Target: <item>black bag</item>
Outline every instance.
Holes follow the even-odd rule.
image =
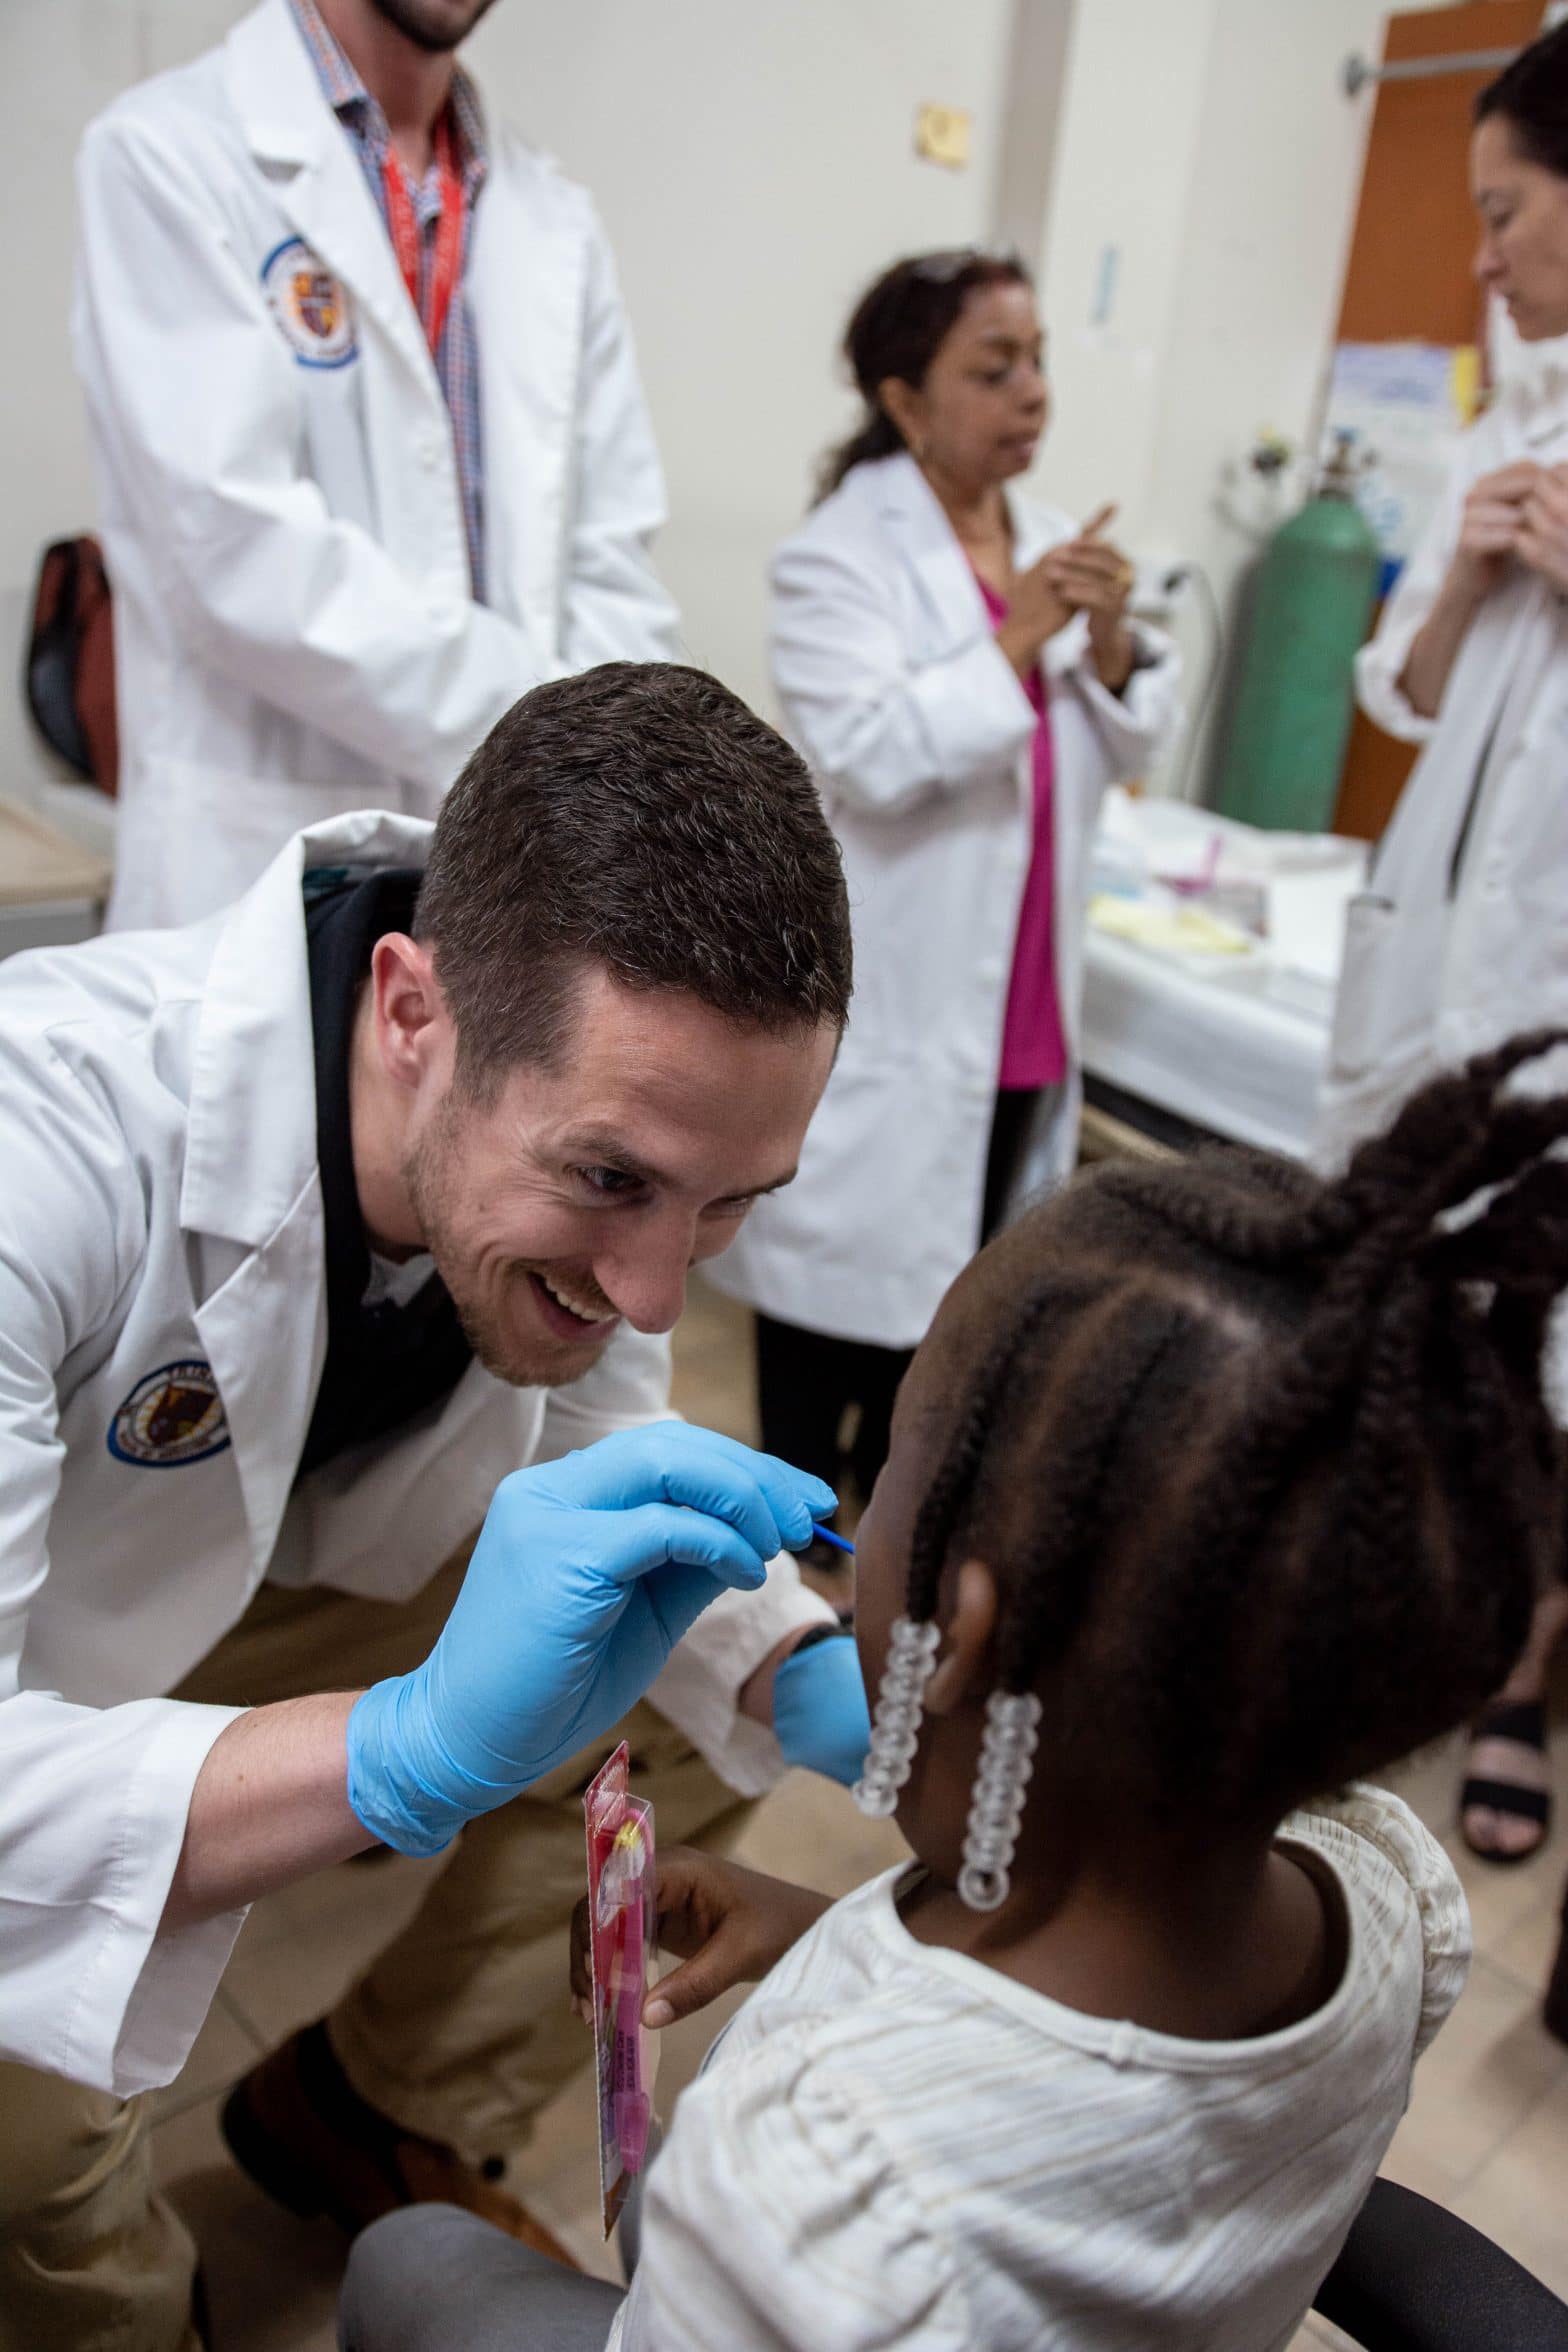
[[[26,695],[31,714],[43,738],[80,778],[114,796],[118,780],[118,750],[113,651],[111,591],[99,542],[89,535],[59,540],[46,548],[39,566],[25,670]]]

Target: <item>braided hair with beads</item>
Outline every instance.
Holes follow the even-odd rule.
[[[1255,1151],[1223,1151],[1169,1164],[1102,1164],[1023,1218],[991,1248],[1007,1256],[990,1299],[957,1328],[950,1409],[911,1545],[905,1618],[923,1628],[935,1615],[943,1572],[964,1556],[984,1557],[999,1581],[998,1694],[1048,1693],[1042,1728],[1057,1773],[1161,1815],[1263,1822],[1408,1752],[1465,1717],[1499,1686],[1524,1641],[1535,1593],[1561,1561],[1564,1445],[1542,1384],[1548,1325],[1568,1272],[1568,1095],[1525,1090],[1517,1074],[1568,1041],[1568,1031],[1527,1035],[1428,1086],[1332,1180]]]

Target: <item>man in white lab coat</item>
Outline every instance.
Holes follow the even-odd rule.
[[[850,935],[839,859],[802,763],[713,679],[668,665],[611,665],[535,690],[475,753],[438,823],[363,811],[296,838],[236,907],[199,925],[16,958],[0,972],[0,2008],[0,2348],[167,2352],[190,2345],[191,2245],[150,2191],[144,2094],[181,2068],[251,1898],[373,1844],[452,1856],[412,1924],[324,2021],[286,2044],[234,2091],[224,2123],[237,2156],[274,2194],[353,2226],[410,2198],[455,2198],[526,2236],[529,2219],[496,2183],[501,2161],[584,2052],[568,2010],[563,1927],[582,1879],[581,1789],[622,1716],[666,1835],[691,1836],[800,1762],[852,1779],[868,1734],[852,1643],[778,1552],[833,1503],[819,1483],[668,1416],[667,1346],[690,1264],[722,1250],[757,1194],[789,1178],[847,1011]]]
[[[79,162],[81,242],[74,329],[100,478],[103,532],[115,600],[121,770],[113,928],[191,921],[232,900],[299,827],[363,805],[429,816],[469,752],[527,687],[600,661],[669,658],[678,625],[645,553],[664,512],[662,481],[608,249],[587,195],[501,123],[453,55],[489,0],[262,0],[218,49],[121,97],[88,131]]]

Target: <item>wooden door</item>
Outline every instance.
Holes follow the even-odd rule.
[[[1377,91],[1338,327],[1338,341],[1368,342],[1413,340],[1448,346],[1484,342],[1484,312],[1471,268],[1478,235],[1467,183],[1472,104],[1496,68],[1451,72],[1416,81],[1383,83]],[[1524,47],[1543,28],[1543,0],[1463,0],[1390,18],[1385,33],[1384,62]],[[1414,749],[1384,734],[1358,711],[1349,744],[1334,821],[1336,831],[1375,840],[1386,826],[1415,757]]]

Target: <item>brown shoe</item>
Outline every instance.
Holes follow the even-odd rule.
[[[418,2202],[446,2201],[473,2213],[512,2237],[572,2269],[579,2267],[554,2236],[490,2175],[501,2170],[498,2159],[478,2169],[441,2143],[405,2131],[358,2095],[334,2056],[323,2020],[296,2033],[234,2085],[221,2111],[221,2131],[236,2162],[269,2196],[304,2218],[325,2214],[352,2236],[385,2213]]]

